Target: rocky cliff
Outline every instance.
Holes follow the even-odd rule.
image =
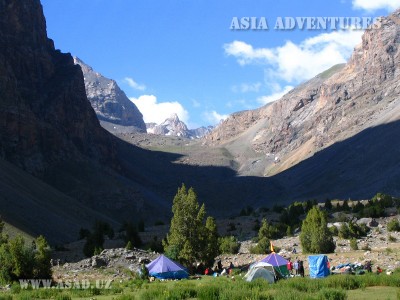
[[[143,116],[133,102],[129,100],[125,93],[120,88],[115,81],[107,78],[94,70],[77,57],[74,57],[74,63],[80,65],[83,72],[87,97],[96,113],[99,120],[122,126],[133,126],[140,132],[146,132],[146,126],[143,120]]]
[[[82,72],[79,66],[75,65],[71,55],[55,50],[52,40],[47,38],[46,24],[41,5],[39,0],[20,1],[10,0],[0,0],[0,89],[1,93],[0,104],[0,156],[33,173],[40,173],[50,165],[73,158],[78,161],[90,157],[99,161],[106,160],[112,164],[114,154],[111,139],[100,126],[95,114],[86,97]]]
[[[206,137],[207,143],[225,145],[241,165],[243,173],[262,176],[269,176],[287,169],[312,156],[317,152],[338,142],[349,138],[369,128],[395,121],[400,119],[400,107],[399,103],[400,83],[400,28],[399,23],[400,9],[390,16],[382,19],[379,28],[367,29],[362,38],[362,43],[355,48],[352,56],[347,64],[333,67],[294,89],[277,101],[271,104],[252,111],[247,111],[234,114],[222,123],[219,127]],[[241,154],[247,151],[249,156],[259,157],[258,168],[252,168],[249,164],[253,163]]]

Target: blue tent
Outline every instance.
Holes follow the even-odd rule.
[[[328,265],[328,259],[326,255],[312,255],[308,257],[309,267],[310,278],[322,278],[327,277],[330,273],[330,271]]]
[[[149,272],[149,275],[160,279],[179,279],[188,278],[188,273],[186,268],[170,259],[163,255],[160,255],[159,257],[148,264],[146,266]]]

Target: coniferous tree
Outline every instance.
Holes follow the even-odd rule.
[[[208,227],[205,226],[204,221],[206,213],[204,203],[200,208],[195,191],[191,187],[188,191],[184,184],[179,188],[177,193],[174,198],[172,208],[173,216],[171,220],[170,230],[165,240],[163,240],[163,245],[166,255],[173,259],[178,260],[189,267],[196,260],[201,261],[205,259],[211,261],[211,254],[205,254],[208,249],[218,249],[218,238],[214,237],[216,227],[214,220],[208,219]]]
[[[52,274],[50,261],[51,257],[51,251],[48,244],[46,240],[43,236],[39,236],[36,240],[35,242],[36,248],[34,256],[35,258],[35,262],[34,277],[37,278],[51,278],[51,274]]]
[[[270,253],[270,239],[273,234],[272,230],[272,226],[268,224],[267,220],[265,218],[262,220],[262,224],[259,230],[258,235],[258,241],[257,245],[251,248],[249,252],[256,254],[265,254]]]
[[[332,203],[330,199],[326,199],[325,204],[324,206],[326,210],[332,210],[333,206]]]
[[[214,258],[220,254],[219,252],[218,233],[217,226],[214,218],[209,216],[206,220],[204,236],[204,243],[203,258],[204,262],[208,265],[212,265],[214,261]]]
[[[308,213],[306,218],[303,222],[301,230],[300,239],[303,250],[303,252],[308,253],[331,253],[335,250],[335,246],[332,235],[327,226],[327,219],[326,214],[322,211],[315,205]]]

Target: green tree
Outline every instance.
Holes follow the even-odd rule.
[[[208,265],[212,265],[214,261],[214,258],[220,254],[219,249],[218,236],[218,232],[216,223],[214,218],[209,216],[206,220],[203,245],[204,245],[203,255],[203,259],[207,266]]]
[[[289,237],[293,236],[292,230],[291,226],[288,226],[286,231],[286,235]]]
[[[235,236],[226,236],[224,237],[219,238],[219,247],[220,253],[229,254],[237,254],[239,250],[240,246],[240,244]]]
[[[258,233],[258,238],[259,240],[265,237],[268,239],[278,238],[280,235],[278,228],[268,223],[268,221],[264,218],[262,221],[261,226]]]
[[[40,236],[35,240],[36,248],[34,256],[35,260],[34,277],[37,278],[51,278],[52,273],[51,270],[51,266],[50,262],[51,256],[51,251],[49,246],[46,240],[43,236]]]
[[[303,221],[301,230],[300,239],[303,251],[303,252],[308,253],[331,253],[335,250],[335,246],[332,235],[327,226],[327,220],[326,213],[322,211],[315,205],[308,213],[305,220]]]
[[[125,247],[125,249],[129,250],[133,250],[133,247],[131,241],[128,241]]]
[[[340,227],[338,234],[339,238],[344,239],[349,239],[351,237],[351,233],[349,227],[347,223],[343,222]]]
[[[138,247],[142,245],[142,242],[135,225],[131,222],[125,222],[123,225],[123,229],[125,232],[125,234],[123,236],[125,243],[131,242],[131,245],[134,247]]]
[[[325,204],[325,206],[324,206],[326,210],[332,210],[333,206],[332,207],[332,203],[330,199],[326,199]]]
[[[250,248],[250,253],[255,254],[266,254],[271,252],[270,249],[270,241],[268,238],[264,237],[262,237],[258,242],[256,246]]]
[[[206,213],[204,203],[200,208],[195,191],[191,187],[188,191],[183,183],[182,188],[179,188],[174,198],[172,208],[173,216],[171,220],[170,230],[165,240],[163,240],[163,245],[166,255],[181,262],[189,267],[195,260],[203,260],[205,256],[210,260],[209,256],[204,254],[205,249],[215,248],[211,245],[204,247],[204,245],[211,241],[217,243],[218,239],[208,236],[208,234],[213,226],[213,221],[209,220],[209,229],[205,228],[204,221]]]
[[[268,224],[267,220],[265,218],[262,220],[262,224],[258,233],[258,241],[257,245],[251,248],[249,252],[256,254],[265,254],[270,253],[270,238],[275,234],[275,230],[273,226]]]
[[[344,200],[342,205],[341,208],[342,211],[349,211],[350,209],[349,205],[349,201],[348,200]]]
[[[83,252],[85,256],[89,257],[93,255],[100,254],[103,249],[104,239],[104,235],[107,235],[111,240],[114,236],[114,230],[107,222],[96,220],[93,226],[92,232],[88,231],[79,231],[85,235],[86,235],[86,241],[83,248]]]

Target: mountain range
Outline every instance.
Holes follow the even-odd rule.
[[[161,135],[174,136],[187,138],[192,139],[197,139],[201,138],[212,131],[213,126],[209,126],[205,127],[204,126],[194,129],[188,129],[187,125],[182,121],[179,118],[177,114],[173,114],[158,126],[156,123],[146,123],[147,132],[152,134]]]
[[[159,135],[175,136],[192,139],[197,139],[202,137],[211,131],[213,127],[211,126],[194,129],[188,129],[186,124],[180,120],[176,113],[172,115],[160,124],[152,123],[144,124],[143,116],[136,106],[125,94],[114,80],[105,77],[101,74],[97,72],[90,66],[86,64],[78,57],[74,57],[74,63],[80,66],[83,72],[86,94],[100,122],[101,126],[113,134],[117,135],[123,133],[146,133],[146,132]]]
[[[119,94],[121,100],[127,98],[114,82],[93,71],[93,76],[86,84],[84,78],[85,67],[75,65],[73,57],[55,49],[53,41],[48,38],[43,10],[39,0],[1,0],[0,5],[0,177],[0,208],[3,219],[8,223],[32,235],[44,234],[54,244],[76,239],[80,227],[89,228],[97,218],[105,220],[116,228],[124,221],[137,221],[143,218],[148,225],[157,220],[167,220],[170,216],[173,196],[182,182],[194,187],[209,212],[216,217],[226,217],[236,213],[246,205],[257,207],[288,203],[297,200],[336,198],[366,199],[379,191],[399,196],[400,167],[399,76],[400,10],[382,19],[380,29],[367,29],[360,44],[347,64],[336,66],[297,87],[279,100],[259,109],[235,113],[200,140],[173,140],[169,146],[152,146],[146,149],[133,145],[135,138],[158,140],[159,136],[144,134],[145,125],[137,108],[124,106],[107,97]],[[114,136],[100,125],[107,126],[135,127],[137,131],[131,131]],[[92,88],[101,85],[102,95]]]

